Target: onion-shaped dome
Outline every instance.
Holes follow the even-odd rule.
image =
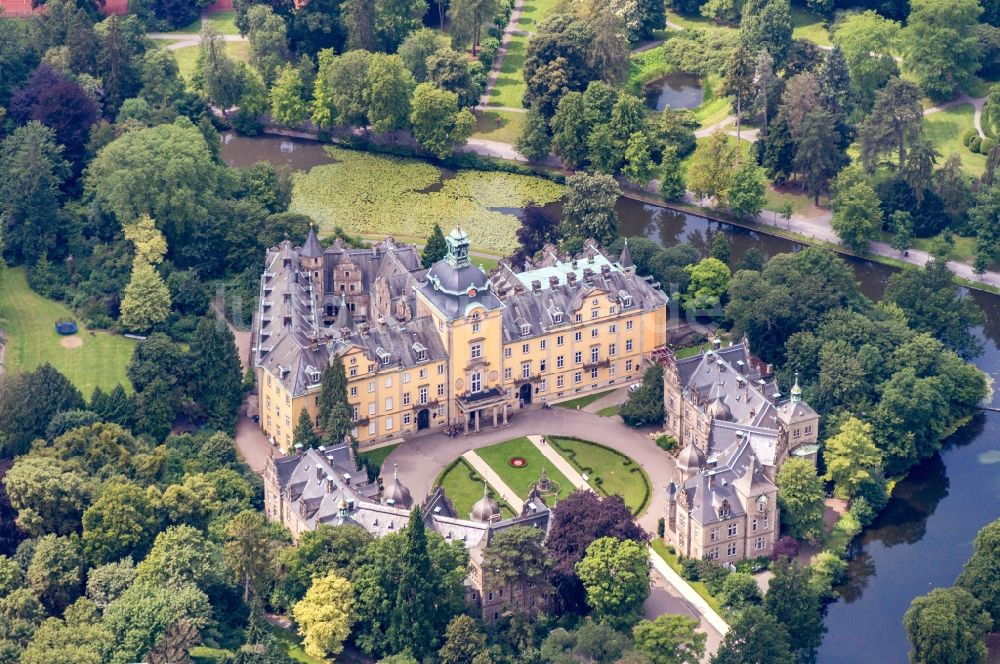
[[[385,504],[403,508],[409,508],[413,505],[410,491],[400,481],[398,477],[398,469],[394,464],[394,473],[392,483],[384,489],[383,498]]]
[[[677,458],[676,465],[677,470],[687,475],[696,473],[705,463],[705,458],[703,454],[696,444],[690,442],[679,454]]]
[[[484,493],[482,498],[475,503],[470,514],[470,519],[482,522],[488,522],[500,516],[500,507],[496,500],[489,496],[488,487],[484,482]]]
[[[707,409],[707,413],[711,419],[728,421],[732,420],[732,412],[728,405],[726,404],[723,396],[719,395],[710,403]]]

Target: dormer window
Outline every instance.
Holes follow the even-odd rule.
[[[382,365],[388,365],[390,360],[391,356],[386,350],[381,347],[376,348],[376,353],[380,360]]]
[[[619,299],[623,308],[631,307],[633,302],[631,295],[626,292],[625,290],[619,291]]]
[[[425,361],[427,358],[427,350],[425,346],[418,342],[415,342],[412,347],[418,361]]]
[[[721,519],[726,519],[730,518],[731,514],[731,509],[729,504],[727,500],[724,500],[719,508],[718,512]]]
[[[308,378],[309,378],[310,384],[315,384],[320,382],[321,378],[321,372],[314,367],[308,366],[306,370]]]
[[[561,311],[557,311],[553,313],[553,319],[555,323],[562,323],[563,321],[563,314]]]
[[[521,336],[527,336],[531,334],[531,325],[528,323],[522,323],[520,326],[520,330]]]

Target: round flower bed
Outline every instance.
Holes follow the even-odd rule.
[[[527,462],[525,458],[519,456],[515,456],[508,461],[509,465],[515,468],[522,468],[526,466]]]

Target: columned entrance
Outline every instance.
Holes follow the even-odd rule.
[[[508,423],[508,402],[509,398],[506,392],[498,388],[460,396],[457,401],[462,420],[464,433],[477,432],[492,418],[492,424],[494,428]]]
[[[424,408],[417,412],[417,430],[423,430],[429,428],[430,424],[430,413],[428,409]]]
[[[532,400],[533,388],[531,383],[525,383],[520,386],[519,391],[519,397],[523,405],[529,405]]]

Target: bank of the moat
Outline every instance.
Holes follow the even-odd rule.
[[[830,606],[826,620],[828,631],[817,660],[822,664],[905,662],[908,644],[900,621],[911,600],[935,587],[951,585],[972,550],[972,539],[981,527],[997,517],[1000,494],[1000,412],[985,412],[954,436],[942,452],[914,468],[906,479],[897,485],[892,500],[877,520],[855,541],[849,581],[839,589],[841,599]],[[735,262],[752,245],[770,255],[800,249],[802,245],[785,239],[682,212],[622,198],[618,205],[621,234],[645,236],[667,247],[686,241],[707,254],[714,234],[722,227],[729,234]],[[230,164],[243,166],[262,160],[303,170],[329,161],[318,144],[273,138],[227,137],[222,155]],[[978,333],[986,350],[975,364],[995,378],[1000,374],[1000,296],[978,291],[973,295],[986,314],[987,324]],[[862,259],[848,258],[866,295],[879,300],[893,268]]]

